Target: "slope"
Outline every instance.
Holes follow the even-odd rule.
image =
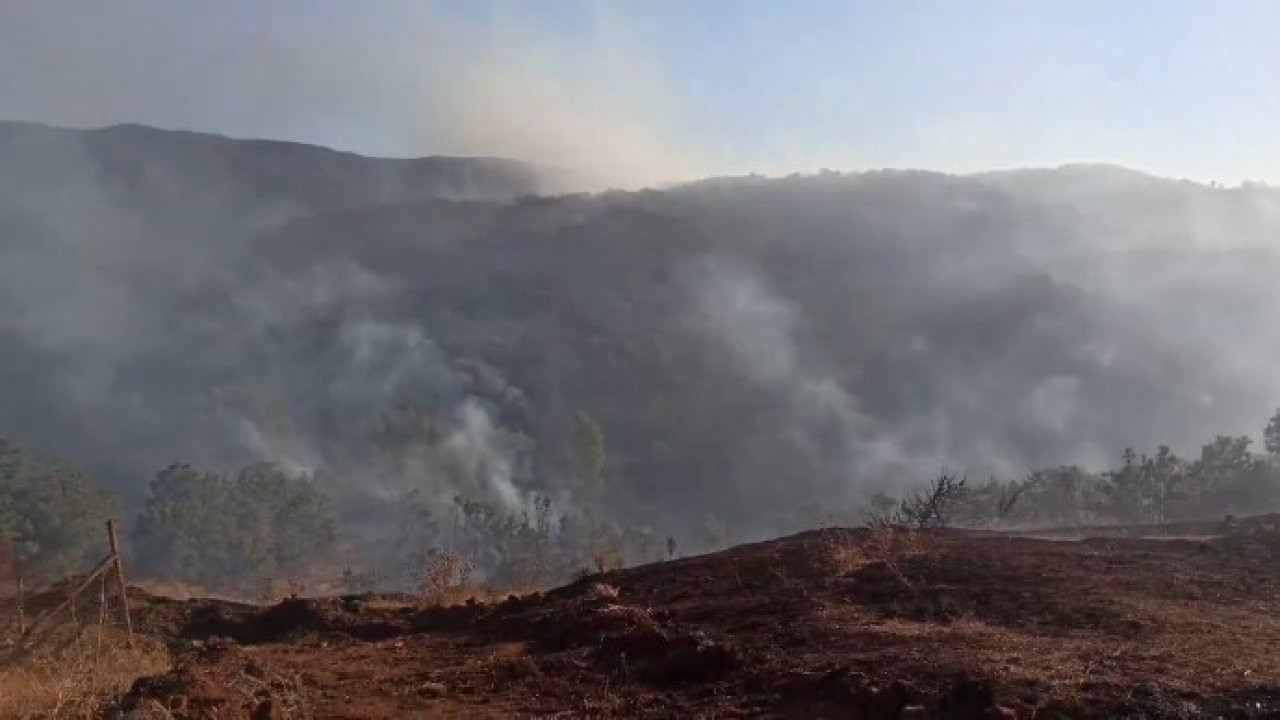
[[[135,708],[158,702],[179,718],[217,717],[496,717],[554,714],[561,717],[1131,717],[1271,717],[1280,712],[1280,664],[1272,649],[1280,637],[1274,560],[1221,540],[1119,540],[1053,541],[956,532],[918,534],[833,529],[585,578],[567,587],[497,603],[428,608],[401,597],[360,596],[290,600],[269,608],[135,596],[144,628],[174,639],[183,659],[169,675],[139,681],[125,704]]]

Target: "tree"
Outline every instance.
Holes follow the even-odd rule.
[[[1186,463],[1177,457],[1168,446],[1161,445],[1155,456],[1139,455],[1130,447],[1122,455],[1122,467],[1104,474],[1110,484],[1106,487],[1107,501],[1106,509],[1115,519],[1132,522],[1161,523],[1167,522],[1184,512],[1193,496],[1191,476]]]
[[[98,487],[76,467],[52,462],[0,437],[0,539],[11,545],[19,565],[24,572],[53,575],[61,575],[81,569],[105,555],[104,528],[106,520],[121,513],[118,498]]]
[[[1277,409],[1275,413],[1269,420],[1263,432],[1264,443],[1264,447],[1268,454],[1275,458],[1280,457],[1280,409]]]
[[[1021,519],[1039,525],[1074,525],[1090,522],[1099,503],[1097,496],[1102,486],[1102,479],[1076,466],[1060,466],[1032,472],[1024,481],[1024,489],[1016,512]]]
[[[7,442],[4,438],[0,436],[0,540],[11,544],[19,522],[14,502],[14,486],[20,459],[17,447]]]
[[[301,571],[332,544],[335,535],[333,515],[324,496],[317,490],[309,475],[291,476],[273,464],[261,463],[244,468],[236,478],[235,497],[241,528],[252,529],[253,546],[250,551],[250,560],[269,573],[293,574]]]
[[[1144,456],[1141,465],[1144,487],[1149,496],[1149,520],[1158,523],[1170,522],[1184,508],[1189,496],[1189,489],[1185,463],[1174,454],[1168,446],[1161,445],[1158,449],[1156,456],[1151,458]]]
[[[298,573],[333,543],[335,522],[328,504],[307,475],[291,476],[270,463],[246,467],[233,479],[221,474],[201,473],[188,465],[174,464],[156,475],[135,530],[140,565],[147,570],[202,584],[239,585],[279,573]]]
[[[571,461],[574,474],[577,480],[587,488],[598,488],[601,482],[606,460],[605,443],[603,433],[595,421],[584,412],[580,411],[574,414],[570,438]]]
[[[937,527],[946,527],[952,523],[954,511],[963,504],[970,494],[966,477],[962,477],[943,469],[928,488],[903,499],[894,519],[901,524],[922,528]]]
[[[1244,436],[1219,436],[1202,448],[1200,457],[1188,470],[1189,489],[1196,499],[1197,509],[1204,515],[1213,516],[1257,508],[1274,502],[1280,490],[1275,473],[1266,462],[1249,451],[1251,440]]]
[[[142,570],[169,575],[190,582],[215,584],[242,573],[242,536],[236,524],[237,516],[232,490],[224,476],[200,472],[189,465],[174,464],[156,474],[143,509],[136,521],[134,535],[138,562]]]
[[[1130,521],[1139,521],[1143,518],[1146,493],[1143,487],[1141,465],[1137,452],[1131,447],[1126,447],[1122,453],[1120,467],[1103,473],[1108,483],[1105,489],[1106,500],[1105,509],[1115,520]]]

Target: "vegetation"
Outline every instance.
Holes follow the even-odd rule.
[[[1064,527],[1097,524],[1148,524],[1215,519],[1234,514],[1247,514],[1280,507],[1280,455],[1269,450],[1264,456],[1252,452],[1249,437],[1219,436],[1202,447],[1198,458],[1191,460],[1177,456],[1168,446],[1159,446],[1153,455],[1141,454],[1131,448],[1124,449],[1115,468],[1096,474],[1073,465],[1037,470],[1020,479],[1009,481],[992,480],[977,486],[968,486],[965,479],[943,471],[929,487],[903,498],[895,509],[882,498],[872,499],[869,516],[911,527],[954,525],[980,527]],[[1268,422],[1266,433],[1272,436],[1280,425],[1280,412]]]
[[[49,460],[22,448],[10,441],[0,437],[0,543],[22,573],[57,577],[105,557],[104,524],[107,519],[120,513],[120,502],[74,467]]]
[[[467,569],[467,576],[488,585],[517,588],[536,588],[563,581],[583,572],[598,572],[626,565],[663,559],[662,540],[649,529],[619,526],[602,520],[590,509],[558,510],[547,495],[535,495],[529,508],[516,513],[504,512],[491,504],[458,496],[453,499],[453,510],[448,529],[435,535],[424,546],[401,545],[398,550],[407,558],[410,575],[404,584],[421,586],[421,568],[428,567],[439,570],[443,557]],[[414,527],[413,534],[422,538],[421,527]],[[431,523],[430,516],[422,513],[423,522]],[[436,588],[440,583],[434,580],[427,584]],[[440,572],[432,571],[429,575],[437,578]]]
[[[7,662],[0,666],[0,718],[93,718],[113,716],[112,705],[140,676],[157,674],[168,669],[172,661],[159,639],[136,635],[130,643],[121,628],[63,622],[56,630],[56,639],[42,644],[20,662]]]
[[[200,472],[188,465],[172,465],[156,475],[134,531],[135,551],[139,565],[155,573],[209,586],[234,582],[268,583],[278,575],[291,576],[302,572],[331,546],[335,538],[334,519],[326,499],[308,476],[291,476],[272,465],[252,465],[233,476]]]
[[[487,481],[540,482],[537,475],[518,476],[509,468],[494,476],[496,459],[467,459],[474,446],[457,442],[446,422],[415,414],[414,426],[430,429],[396,441],[400,458],[413,446],[428,476],[393,502],[399,517],[390,539],[375,552],[338,561],[336,550],[359,532],[334,512],[329,495],[342,487],[329,475],[291,474],[272,464],[253,464],[233,474],[206,472],[178,463],[157,472],[132,526],[132,565],[141,573],[270,600],[281,587],[304,588],[303,578],[342,567],[330,586],[350,591],[398,587],[437,597],[469,585],[534,588],[623,565],[669,558],[676,554],[677,533],[612,521],[601,479],[606,464],[604,431],[588,415],[574,414],[569,439],[569,491],[526,490],[515,508],[490,495],[438,497],[427,490],[440,485],[436,473],[452,473],[458,485],[482,489]],[[1190,460],[1161,445],[1150,455],[1126,447],[1114,468],[1098,473],[1070,465],[1036,470],[1019,479],[976,482],[945,469],[927,485],[898,499],[882,493],[869,498],[865,511],[878,524],[910,529],[948,526],[1026,528],[1212,519],[1280,506],[1280,455],[1277,451],[1279,412],[1263,428],[1265,454],[1254,453],[1248,437],[1217,436]],[[75,468],[49,461],[8,441],[0,442],[0,534],[6,554],[26,574],[63,574],[84,568],[102,553],[102,521],[120,512],[120,504]],[[710,516],[681,539],[695,551],[724,546],[732,539],[717,517]],[[486,436],[491,444],[512,436],[497,428]],[[529,438],[502,447],[529,453]]]
[[[580,411],[574,415],[571,436],[573,474],[580,484],[589,488],[597,488],[602,481],[606,458],[603,433],[593,419],[584,412]]]
[[[1081,448],[1189,448],[1201,426],[1224,427],[1260,396],[1280,392],[1273,378],[1238,370],[1266,366],[1274,352],[1276,190],[1217,189],[1101,167],[956,176],[897,171],[711,180],[649,191],[519,198],[539,188],[517,165],[457,160],[381,161],[325,151],[148,130],[90,133],[2,125],[0,252],[21,321],[5,325],[0,426],[77,460],[96,478],[137,500],[160,464],[200,449],[199,470],[226,472],[254,457],[330,473],[345,486],[324,485],[342,524],[373,525],[374,512],[343,517],[360,503],[393,505],[401,493],[419,489],[444,525],[456,493],[518,516],[529,492],[550,491],[558,507],[584,504],[557,491],[600,494],[597,514],[617,524],[660,523],[691,551],[699,548],[703,518],[713,512],[729,538],[797,529],[806,502],[831,507],[851,484],[900,491],[944,458],[978,485],[991,473],[1074,459]],[[466,483],[414,454],[457,433],[459,407],[475,399],[498,429],[537,443],[511,462],[513,493],[497,498],[468,465]],[[403,403],[430,422],[380,435],[379,417]],[[84,247],[101,247],[120,260],[103,265]],[[68,214],[67,187],[86,194]]]
[[[941,527],[949,525],[954,521],[953,513],[964,505],[968,497],[967,478],[958,477],[944,469],[927,489],[919,491],[903,499],[892,518],[896,524],[919,528]]]

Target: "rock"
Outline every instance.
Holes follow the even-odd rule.
[[[865,717],[872,718],[896,718],[900,716],[903,709],[907,707],[914,707],[913,695],[908,687],[900,681],[895,681],[887,687],[879,687],[875,685],[868,685],[859,692]]]
[[[283,710],[279,704],[268,698],[258,704],[251,713],[251,720],[283,720],[284,716]]]
[[[433,697],[441,697],[447,694],[448,689],[444,684],[436,682],[427,682],[422,685],[421,689],[424,694]]]
[[[1000,705],[995,705],[990,709],[989,716],[994,720],[1018,720],[1018,715],[1013,709]]]
[[[677,642],[655,668],[657,676],[664,682],[714,682],[730,672],[738,663],[737,654],[730,648],[724,645],[705,640],[699,640],[695,643]]]
[[[600,582],[593,582],[586,588],[586,594],[590,597],[601,600],[610,600],[617,599],[619,595],[618,589],[611,585]]]
[[[957,683],[949,694],[941,698],[936,709],[939,717],[956,718],[960,720],[979,720],[1001,716],[993,715],[993,709],[999,706],[995,701],[995,688],[990,680],[974,678],[964,678]]]
[[[899,715],[899,720],[928,720],[929,714],[926,708],[920,705],[910,705],[903,708]]]
[[[228,637],[218,636],[213,636],[206,639],[202,648],[215,652],[222,652],[227,651],[236,645],[236,641]]]
[[[129,711],[122,716],[124,720],[174,720],[173,714],[158,701],[151,698]]]

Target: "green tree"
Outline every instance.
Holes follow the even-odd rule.
[[[1082,524],[1093,520],[1092,513],[1098,505],[1097,495],[1102,480],[1076,466],[1061,466],[1032,472],[1025,480],[1025,486],[1014,510],[1015,515],[1038,524],[1051,525],[1067,525]]]
[[[106,554],[104,527],[106,520],[121,513],[117,497],[97,486],[77,468],[46,460],[0,437],[0,538],[11,545],[21,568],[26,572],[47,575],[60,575],[82,569]]]
[[[1116,519],[1134,522],[1159,523],[1168,522],[1185,511],[1194,495],[1192,475],[1185,462],[1177,457],[1168,446],[1161,445],[1155,456],[1137,455],[1132,448],[1125,448],[1121,467],[1106,474],[1108,481],[1106,510]]]
[[[605,442],[603,433],[597,423],[584,412],[580,411],[574,414],[570,438],[570,458],[574,474],[578,481],[588,488],[598,488],[602,482],[606,459]]]
[[[1129,521],[1141,521],[1144,516],[1144,506],[1147,496],[1143,483],[1140,458],[1132,447],[1126,447],[1122,453],[1120,467],[1104,473],[1107,483],[1104,492],[1106,499],[1104,505],[1106,513],[1116,520]]]
[[[1169,522],[1184,510],[1189,497],[1189,487],[1187,471],[1184,462],[1175,455],[1168,446],[1161,445],[1154,457],[1143,457],[1141,468],[1143,479],[1143,486],[1149,497],[1148,504],[1148,520],[1158,523]]]
[[[234,493],[225,476],[211,473],[201,473],[189,465],[175,464],[157,473],[151,484],[148,496],[135,524],[134,534],[138,563],[143,570],[192,582],[213,584],[242,573],[243,537],[238,527]]]
[[[1280,490],[1274,470],[1269,464],[1249,451],[1252,441],[1246,436],[1220,436],[1202,448],[1200,457],[1188,470],[1189,489],[1195,499],[1197,509],[1202,516],[1215,516],[1227,512],[1248,511],[1275,502]]]
[[[334,519],[327,502],[307,475],[291,476],[270,463],[245,467],[234,479],[224,475],[199,472],[188,465],[173,465],[157,474],[135,529],[140,564],[147,570],[193,582],[239,586],[279,574],[296,574],[331,546],[334,539]]]
[[[254,562],[263,563],[268,571],[290,574],[300,572],[319,555],[330,547],[335,537],[334,518],[326,500],[307,475],[291,476],[272,464],[265,463],[247,467],[240,472],[235,482],[235,502],[240,515],[239,522],[242,529],[250,529],[253,540],[250,556]]]

